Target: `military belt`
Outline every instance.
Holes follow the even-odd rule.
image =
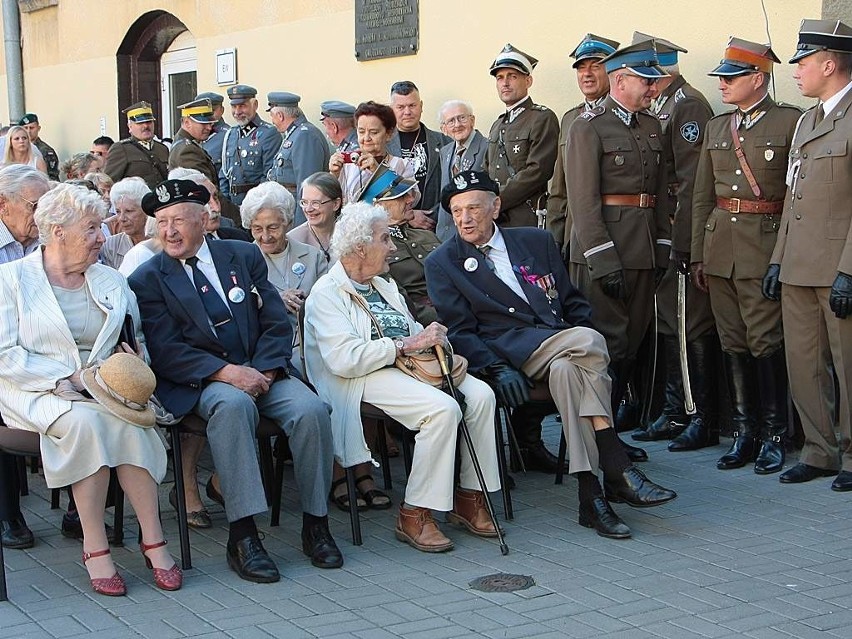
[[[230,192],[233,194],[241,194],[246,193],[253,188],[259,185],[259,183],[252,183],[248,184],[235,185],[230,187]]]
[[[638,194],[601,194],[601,200],[602,204],[608,206],[623,206],[643,208],[654,208],[657,200],[656,195],[644,193]]]
[[[764,201],[742,200],[738,198],[730,198],[716,197],[716,204],[717,207],[733,213],[762,214],[771,215],[779,214],[783,212],[784,201]]]

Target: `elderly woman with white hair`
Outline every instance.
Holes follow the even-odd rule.
[[[373,458],[364,438],[359,403],[367,401],[415,433],[416,444],[404,502],[401,506],[395,532],[398,539],[424,552],[444,552],[454,546],[435,524],[430,510],[449,511],[448,520],[479,536],[492,537],[498,533],[488,515],[468,450],[462,446],[459,485],[454,489],[454,467],[459,422],[463,414],[461,407],[450,395],[401,371],[393,365],[398,357],[446,345],[447,328],[435,322],[424,328],[413,319],[395,283],[382,277],[387,271],[389,258],[396,249],[389,235],[387,213],[381,208],[363,202],[345,206],[332,235],[331,248],[339,260],[316,284],[306,304],[305,350],[309,377],[322,399],[332,406],[332,426],[336,461],[343,467],[357,466],[356,473],[368,471]],[[495,398],[487,384],[467,375],[458,386],[464,397],[464,413],[489,491],[499,490],[494,424]]]
[[[0,266],[0,410],[7,425],[40,433],[43,468],[48,488],[72,485],[83,531],[83,561],[96,593],[113,596],[125,595],[127,589],[111,558],[104,526],[104,511],[110,468],[116,468],[118,479],[136,512],[141,529],[140,549],[154,573],[155,584],[163,590],[180,589],[183,576],[165,546],[158,510],[157,486],[166,472],[166,451],[154,427],[154,414],[147,404],[155,385],[154,375],[126,341],[118,342],[127,315],[135,328],[133,335],[141,359],[146,353],[136,298],[119,272],[96,262],[104,239],[100,226],[107,209],[99,195],[76,185],[60,185],[40,197],[34,217],[43,246],[23,258]],[[107,371],[109,362],[115,362],[112,370],[131,382],[127,390],[112,386]]]
[[[268,268],[268,280],[275,287],[291,314],[290,318],[294,335],[294,350],[298,344],[297,318],[313,285],[328,270],[328,261],[319,249],[287,237],[294,219],[295,200],[286,188],[275,182],[265,182],[250,190],[243,201],[240,210],[243,226],[250,231],[256,245],[260,248]]]
[[[101,262],[115,269],[119,269],[126,255],[134,246],[147,239],[154,231],[153,225],[149,225],[150,218],[144,212],[141,207],[142,199],[150,190],[145,181],[138,177],[127,177],[114,184],[109,191],[110,200],[115,211],[116,233],[106,239],[101,250],[100,257]]]

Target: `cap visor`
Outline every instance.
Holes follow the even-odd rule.
[[[579,64],[583,61],[589,59],[603,60],[607,54],[600,52],[590,52],[585,54],[578,56],[572,64],[572,68],[576,69]]]
[[[665,73],[660,67],[625,67],[625,70],[640,77],[652,79],[665,77],[669,77],[669,74]]]
[[[216,119],[211,115],[194,115],[189,118],[196,122],[205,124],[208,123],[215,123]]]
[[[800,49],[802,50],[797,50],[793,57],[789,59],[788,63],[792,64],[803,58],[804,58],[817,52],[822,49]]]
[[[752,68],[746,68],[726,63],[721,64],[715,69],[707,74],[709,76],[719,76],[732,77],[750,74],[756,71]]]
[[[490,73],[493,77],[500,69],[510,68],[514,69],[526,75],[530,75],[530,71],[528,70],[518,63],[506,62],[502,62],[497,66],[493,67],[490,71]]]
[[[230,98],[230,103],[233,105],[243,104],[249,100],[249,98],[241,97]]]
[[[394,185],[390,191],[385,195],[377,199],[377,201],[387,201],[396,199],[406,194],[417,186],[417,182],[415,181],[412,183],[401,182],[398,184]]]

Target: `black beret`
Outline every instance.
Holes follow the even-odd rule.
[[[210,200],[210,193],[206,188],[190,180],[174,180],[170,179],[158,184],[153,192],[146,194],[141,201],[142,208],[147,215],[154,216],[157,211],[170,206],[186,202],[192,202],[204,205]]]
[[[499,196],[499,184],[490,177],[488,173],[476,171],[463,171],[457,175],[442,189],[441,196],[441,204],[446,211],[450,212],[450,201],[452,197],[458,194],[470,191],[487,191]]]

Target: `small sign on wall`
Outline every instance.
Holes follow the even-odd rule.
[[[216,74],[217,82],[219,86],[235,84],[237,81],[236,52],[235,48],[216,50]]]

